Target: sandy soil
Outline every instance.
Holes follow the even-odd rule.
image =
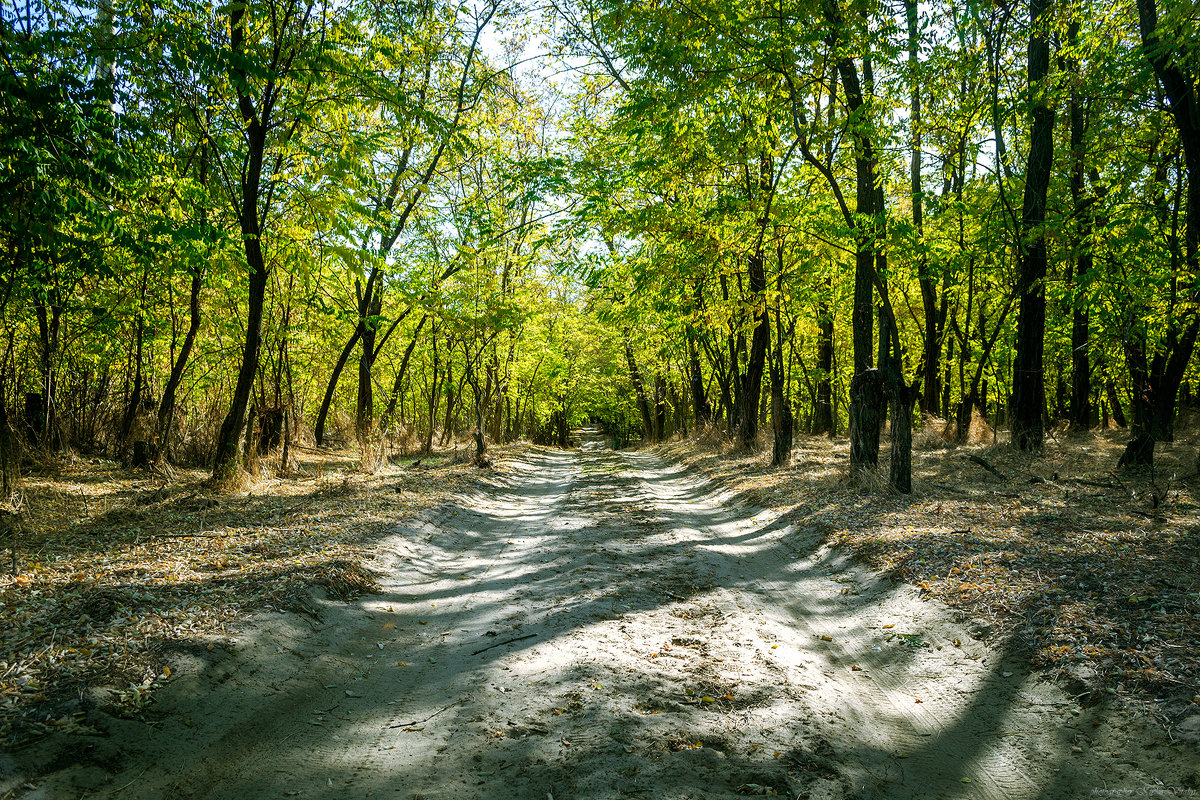
[[[252,620],[236,638],[191,642],[174,653],[171,680],[139,720],[93,715],[100,736],[52,736],[0,757],[0,797],[241,798],[709,798],[763,794],[816,798],[1200,797],[1200,755],[1193,744],[1173,743],[1156,728],[1098,706],[1083,708],[994,637],[908,586],[880,578],[825,546],[822,530],[733,503],[712,486],[647,453],[613,453],[592,437],[580,451],[531,450],[496,474],[491,485],[397,529],[377,550],[383,591],[352,604],[316,600],[314,615],[268,615]]]

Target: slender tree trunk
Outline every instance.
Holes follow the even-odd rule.
[[[653,420],[645,389],[645,384],[635,358],[627,330],[625,330],[624,348],[631,381],[634,389],[638,408],[642,418],[644,439],[648,442],[654,441],[654,427]]]
[[[920,41],[919,34],[918,5],[916,0],[905,0],[908,43],[910,98],[910,123],[912,127],[912,139],[910,169],[910,191],[913,221],[918,240],[918,280],[922,297],[924,325],[924,349],[922,363],[923,374],[922,411],[932,415],[938,414],[941,341],[936,278],[932,273],[924,247],[922,169],[922,107],[919,50]]]
[[[16,488],[18,476],[16,465],[16,450],[10,424],[7,401],[10,371],[9,366],[11,362],[15,337],[14,332],[10,330],[6,350],[0,365],[0,502],[7,502]],[[3,303],[0,307],[0,312],[7,304],[7,292]]]
[[[260,215],[261,183],[268,134],[273,121],[270,116],[276,96],[264,95],[263,108],[255,109],[255,99],[245,94],[248,83],[243,64],[235,62],[232,67],[238,76],[233,82],[245,131],[247,146],[246,160],[240,181],[240,206],[236,209],[249,273],[247,292],[247,314],[242,358],[231,407],[222,424],[218,435],[213,470],[213,479],[220,481],[230,479],[238,470],[239,448],[246,423],[246,417],[260,358],[264,310],[269,271],[262,247],[262,228]],[[244,55],[246,5],[235,4],[228,7],[231,51],[239,56]]]
[[[328,416],[339,379],[350,356],[362,333],[362,326],[359,325],[341,352],[333,367],[319,410],[314,430],[314,436],[317,446],[324,446],[326,424]]]
[[[1047,263],[1047,244],[1044,230],[1047,194],[1052,169],[1054,115],[1046,89],[1049,66],[1049,27],[1052,14],[1050,0],[1029,0],[1031,29],[1028,50],[1028,84],[1032,101],[1030,142],[1018,245],[1020,301],[1014,363],[1011,429],[1013,442],[1018,449],[1026,451],[1040,450],[1044,440],[1045,393],[1043,364],[1046,311],[1045,300],[1045,282]]]
[[[431,327],[432,376],[429,391],[428,418],[428,429],[423,449],[425,453],[432,452],[433,440],[437,412],[439,393],[439,356],[437,342],[438,333],[436,324]]]
[[[694,334],[690,329],[687,335],[688,360],[687,364],[688,380],[694,415],[698,426],[706,424],[711,421],[712,412],[706,395],[700,358],[696,347]]]
[[[1129,426],[1114,382],[1111,378],[1106,378],[1104,385],[1105,395],[1112,413],[1113,421],[1121,428],[1125,428]]]
[[[1071,170],[1070,188],[1076,217],[1077,232],[1072,241],[1074,257],[1074,300],[1072,314],[1072,373],[1070,415],[1070,430],[1080,432],[1088,430],[1091,422],[1090,381],[1091,367],[1089,357],[1090,322],[1084,289],[1086,277],[1092,270],[1092,199],[1083,197],[1084,179],[1084,147],[1085,125],[1082,104],[1077,86],[1071,83],[1069,117],[1070,124]],[[1080,74],[1080,63],[1073,53],[1077,45],[1080,28],[1079,20],[1072,20],[1068,27],[1068,46],[1072,53],[1066,60],[1068,72],[1073,75]]]
[[[358,383],[356,399],[355,429],[357,440],[361,448],[367,446],[374,432],[374,398],[372,374],[374,361],[377,354],[375,345],[378,333],[378,322],[382,309],[381,291],[376,286],[364,300],[365,313],[359,324],[361,351],[358,366]]]
[[[422,315],[415,329],[409,344],[406,348],[399,368],[396,374],[384,416],[384,422],[385,428],[390,428],[398,399],[402,395],[404,379],[421,330],[428,318],[428,315]]]
[[[822,301],[817,308],[818,339],[817,348],[817,388],[811,429],[814,434],[834,434],[836,430],[833,407],[834,327],[832,312],[828,304]]]
[[[760,251],[748,258],[748,285],[750,296],[755,304],[754,317],[756,322],[751,339],[745,372],[740,376],[742,400],[738,432],[739,445],[747,450],[757,448],[759,403],[762,395],[762,382],[771,328],[765,297],[766,283],[764,254]]]
[[[777,315],[776,326],[776,345],[773,357],[769,357],[771,390],[771,415],[773,435],[772,467],[784,466],[789,462],[793,443],[795,423],[787,393],[783,359],[784,345],[784,333],[782,324]]]
[[[122,461],[126,463],[126,450],[133,425],[142,404],[143,386],[144,317],[140,310],[135,319],[134,352],[134,379],[133,386],[122,422],[120,433],[120,442]]]
[[[879,194],[876,189],[877,154],[869,120],[863,118],[865,99],[857,68],[850,56],[843,56],[837,64],[850,118],[849,128],[854,144],[856,172],[856,216],[850,219],[854,228],[856,252],[852,316],[851,320],[854,360],[850,392],[849,426],[851,471],[874,470],[878,464],[879,438],[884,410],[881,377],[873,369],[874,290],[876,254],[882,246],[878,222],[883,209],[875,205]],[[826,5],[827,20],[834,31],[844,30],[846,23],[836,3]],[[864,58],[863,74],[869,88],[871,81],[870,63]]]
[[[1156,0],[1137,0],[1139,27],[1144,52],[1159,83],[1170,101],[1169,108],[1176,126],[1183,151],[1187,186],[1184,232],[1184,274],[1193,278],[1200,273],[1200,96],[1196,76],[1184,71],[1194,63],[1188,58],[1187,44],[1160,35]],[[1195,309],[1177,315],[1172,308],[1165,351],[1156,355],[1152,370],[1151,397],[1144,402],[1151,406],[1149,431],[1139,431],[1135,417],[1134,437],[1122,459],[1123,464],[1131,457],[1137,459],[1132,463],[1152,463],[1155,438],[1172,438],[1176,394],[1195,346],[1200,320]]]
[[[156,433],[152,448],[152,458],[156,461],[170,458],[170,432],[173,425],[177,394],[202,321],[200,302],[200,297],[203,280],[203,270],[197,264],[192,271],[189,299],[189,326],[173,365],[158,409]]]

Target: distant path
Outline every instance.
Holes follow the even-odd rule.
[[[496,477],[497,487],[396,532],[379,550],[384,592],[349,606],[326,602],[319,624],[294,615],[265,617],[237,642],[236,653],[199,647],[175,666],[176,679],[159,694],[156,725],[114,720],[107,738],[90,740],[25,797],[311,798],[696,798],[739,797],[761,790],[814,798],[1089,798],[1094,787],[1149,787],[1136,759],[1079,747],[1108,733],[1056,689],[1031,678],[1015,658],[975,640],[944,608],[840,560],[821,545],[821,533],[717,502],[709,488],[648,453],[611,453],[595,431],[586,431],[581,451],[532,450]]]

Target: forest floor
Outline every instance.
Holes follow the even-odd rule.
[[[593,437],[579,451],[515,448],[486,473],[461,465],[393,469],[380,476],[315,479],[288,499],[221,498],[169,548],[147,532],[165,530],[149,512],[128,543],[70,537],[90,557],[105,559],[122,548],[155,547],[161,576],[97,561],[90,572],[46,575],[4,584],[5,613],[24,596],[91,579],[109,600],[82,609],[97,628],[96,647],[118,637],[120,619],[143,620],[141,678],[88,684],[79,713],[0,755],[0,797],[127,797],[700,798],[770,794],[815,798],[1200,797],[1195,707],[1137,673],[1114,678],[1089,650],[1080,659],[1052,649],[1062,636],[1087,635],[1109,648],[1109,640],[1064,618],[1084,611],[1131,633],[1196,643],[1157,618],[1193,609],[1173,592],[1184,577],[1165,562],[1196,557],[1191,494],[1174,486],[1147,518],[1136,481],[1049,452],[1039,461],[986,447],[920,451],[914,497],[896,498],[845,487],[839,444],[804,438],[794,467],[769,472],[759,457],[731,456],[692,440],[651,452],[611,452]],[[171,605],[185,583],[225,597],[226,630],[192,606]],[[1010,580],[1016,600],[963,600],[950,584],[999,585],[1005,571],[1042,577]],[[1167,687],[1187,688],[1195,647],[1182,654],[1162,647]],[[226,561],[209,572],[188,542],[219,529]],[[1146,574],[1119,614],[1104,587],[1123,592],[1138,569]],[[1066,570],[1072,559],[1096,562],[1095,585]],[[1101,598],[1082,611],[1064,574]],[[30,668],[49,702],[57,667]],[[959,456],[979,454],[1008,477],[1002,482]],[[238,610],[265,605],[301,610],[239,618]],[[44,620],[80,651],[80,630]],[[1070,479],[1127,487],[1090,500],[1102,488]],[[329,590],[313,595],[299,588],[316,580]],[[1005,594],[978,588],[967,598]],[[853,551],[888,569],[870,569]]]
[[[1129,435],[1125,430],[1094,431],[1080,436],[1050,435],[1041,455],[1024,454],[994,441],[993,433],[976,418],[970,444],[955,447],[940,435],[943,423],[934,420],[918,434],[913,456],[914,493],[906,498],[887,492],[881,481],[887,470],[887,438],[881,447],[879,483],[872,487],[850,487],[846,440],[800,436],[789,467],[771,470],[769,443],[756,454],[733,454],[711,436],[674,441],[660,452],[722,486],[727,502],[768,508],[878,569],[967,614],[991,634],[1012,639],[1030,660],[1091,705],[1107,695],[1137,706],[1139,713],[1152,716],[1173,736],[1200,742],[1200,476],[1195,471],[1199,440],[1194,419],[1181,422],[1178,442],[1157,444],[1155,470],[1116,467]]]
[[[478,481],[478,473],[457,450],[437,453],[412,468],[413,456],[368,473],[348,454],[300,448],[290,474],[281,478],[263,462],[259,474],[235,492],[212,490],[208,470],[172,470],[169,476],[150,470],[131,470],[111,461],[62,457],[22,479],[20,512],[0,535],[0,744],[14,744],[51,731],[88,733],[87,710],[96,707],[119,715],[139,712],[170,673],[170,653],[179,643],[232,630],[246,613],[265,610],[309,610],[312,588],[322,588],[330,597],[348,599],[379,586],[360,566],[371,545],[394,530],[398,520],[443,502]]]

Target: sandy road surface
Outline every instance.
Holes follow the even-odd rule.
[[[326,798],[711,798],[763,793],[816,798],[1031,798],[1200,796],[1186,787],[1188,754],[1096,709],[1083,709],[996,644],[979,641],[944,608],[842,560],[821,545],[821,531],[722,503],[706,486],[649,454],[612,453],[593,438],[578,452],[532,450],[496,476],[496,486],[397,531],[378,551],[384,591],[354,604],[321,603],[320,619],[277,614],[254,621],[231,645],[181,649],[173,674],[146,722],[108,719],[104,737],[84,737],[0,758],[1,789],[19,797]]]

